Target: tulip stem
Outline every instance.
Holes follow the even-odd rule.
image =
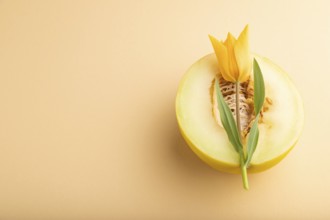
[[[242,150],[240,153],[240,160],[241,172],[243,184],[244,189],[248,190],[249,188],[249,186],[247,174],[247,167],[245,163],[244,154]]]
[[[237,81],[235,85],[236,89],[236,116],[237,130],[238,128],[239,136],[240,140],[242,141],[241,133],[241,129],[240,112],[240,101],[239,97],[240,93],[240,83],[238,82]]]
[[[240,118],[240,101],[239,97],[240,93],[240,83],[238,82],[237,81],[235,85],[236,93],[236,98],[235,96],[236,102],[236,119],[237,127],[239,135],[239,139],[241,140],[242,143],[241,125]],[[248,190],[249,188],[249,186],[247,174],[247,167],[245,163],[245,158],[244,149],[242,148],[239,153],[240,159],[241,172],[244,189]]]

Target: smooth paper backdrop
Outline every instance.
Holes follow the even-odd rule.
[[[133,1],[10,1],[0,0],[0,219],[174,219],[329,219],[330,191],[330,146],[329,142],[330,74],[330,3],[324,0],[304,1],[260,0],[246,1],[212,0],[190,1],[155,1],[149,0]],[[268,57],[286,70],[296,85],[304,100],[306,117],[304,132],[295,149],[277,166],[268,171],[250,176],[250,191],[243,190],[240,176],[221,173],[210,168],[197,158],[183,141],[176,122],[174,105],[177,87],[181,78],[190,65],[201,57],[213,51],[207,34],[224,39],[230,30],[236,37],[247,23],[250,24],[251,49],[258,54]]]

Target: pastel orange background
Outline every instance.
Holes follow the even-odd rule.
[[[263,0],[243,1],[220,0],[180,1],[173,0],[159,1],[146,0],[136,1],[0,1],[0,219],[233,219],[330,219],[330,147],[329,143],[330,73],[330,5],[327,0],[301,1]],[[177,87],[184,73],[193,62],[212,51],[208,33],[223,39],[230,30],[236,37],[247,23],[250,24],[250,38],[252,50],[273,60],[288,72],[304,99],[306,118],[304,131],[298,145],[279,165],[265,172],[249,176],[251,190],[243,190],[240,176],[221,173],[210,168],[195,156],[182,139],[176,122],[174,105]]]

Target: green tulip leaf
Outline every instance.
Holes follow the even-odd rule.
[[[221,92],[218,79],[215,80],[216,93],[217,97],[218,107],[220,114],[221,121],[224,128],[225,129],[228,136],[229,140],[237,152],[239,152],[243,149],[241,140],[239,132],[235,121],[232,113],[229,107],[225,101]]]
[[[258,123],[259,118],[259,114],[258,114],[252,126],[248,137],[247,146],[247,155],[245,165],[248,167],[250,164],[251,158],[252,160],[252,155],[253,155],[258,143],[259,134]]]
[[[254,81],[254,105],[255,115],[258,115],[262,108],[264,102],[265,96],[265,88],[263,76],[260,68],[258,63],[255,58],[253,63]]]

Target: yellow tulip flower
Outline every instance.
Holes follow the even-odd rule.
[[[248,24],[237,39],[230,33],[228,33],[227,38],[225,42],[217,40],[214,36],[209,35],[210,40],[214,49],[218,61],[220,72],[225,80],[232,82],[243,82],[248,80],[252,67],[252,60],[250,54],[249,44],[248,39]]]

